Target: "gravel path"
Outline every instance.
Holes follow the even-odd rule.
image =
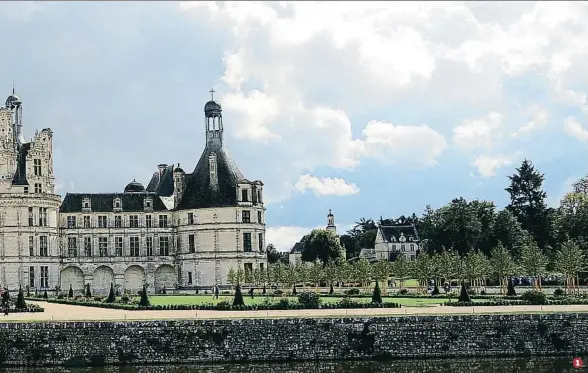
[[[0,313],[0,322],[5,321],[96,321],[119,320],[152,320],[175,319],[222,319],[226,318],[295,317],[335,317],[405,315],[435,315],[458,314],[503,314],[549,312],[588,312],[588,305],[575,305],[527,306],[457,307],[436,306],[432,307],[408,307],[396,309],[335,309],[313,310],[282,310],[260,311],[212,311],[180,310],[158,311],[130,311],[39,302],[33,302],[45,308],[45,312],[39,313],[17,313],[6,316]]]

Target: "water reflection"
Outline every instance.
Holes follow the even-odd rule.
[[[339,362],[323,362],[270,363],[224,364],[211,364],[191,366],[179,365],[151,366],[114,366],[98,368],[67,368],[63,367],[41,368],[37,367],[21,368],[0,368],[0,373],[270,373],[315,373],[319,372],[340,373],[499,373],[562,373],[578,371],[572,367],[571,358],[557,359],[542,358],[540,359],[468,359],[434,360],[408,360],[383,362],[365,361]]]

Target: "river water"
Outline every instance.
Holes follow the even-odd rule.
[[[267,363],[225,364],[207,364],[191,366],[183,365],[148,366],[126,366],[122,367],[114,366],[98,368],[66,368],[62,367],[42,368],[37,367],[23,368],[0,368],[0,373],[316,373],[320,372],[337,373],[498,373],[543,373],[588,372],[588,368],[575,369],[570,358],[501,359],[456,359],[434,360],[405,360],[381,362],[367,361],[325,362]]]

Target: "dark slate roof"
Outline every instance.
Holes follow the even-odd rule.
[[[152,193],[109,193],[87,194],[67,193],[60,207],[60,213],[73,213],[82,211],[82,203],[84,198],[89,198],[91,202],[91,208],[92,212],[112,212],[114,200],[117,197],[121,198],[123,212],[144,212],[144,199],[150,196],[153,200],[153,211],[167,211],[165,206],[158,196]]]
[[[386,240],[388,243],[393,236],[398,243],[401,234],[403,233],[408,243],[409,237],[413,237],[413,241],[418,241],[419,239],[418,233],[416,227],[413,225],[396,225],[394,226],[380,226],[379,228],[385,240]]]
[[[168,197],[173,195],[174,190],[173,169],[173,164],[168,166],[164,167],[161,173],[161,178],[160,176],[160,172],[158,171],[153,174],[152,178],[147,187],[147,192],[155,193],[160,196]]]
[[[302,253],[304,247],[304,243],[302,242],[297,242],[292,248],[290,251],[290,254],[298,253]]]
[[[177,209],[188,209],[218,207],[237,206],[237,196],[236,187],[238,182],[245,179],[236,165],[223,148],[221,141],[209,141],[206,146],[193,172],[185,175],[186,179],[186,190],[180,203]],[[210,184],[210,176],[209,157],[214,151],[217,158],[217,166],[218,188],[214,190]]]
[[[25,186],[29,184],[26,177],[26,158],[31,147],[31,143],[25,143],[20,146],[17,156],[17,166],[16,171],[13,178],[12,185],[21,185]]]
[[[124,193],[140,193],[145,192],[145,189],[142,184],[134,180],[126,186],[124,190]]]

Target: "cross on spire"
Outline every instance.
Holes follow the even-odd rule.
[[[211,94],[211,100],[214,100],[214,96],[215,90],[211,88],[211,90],[209,91]]]

